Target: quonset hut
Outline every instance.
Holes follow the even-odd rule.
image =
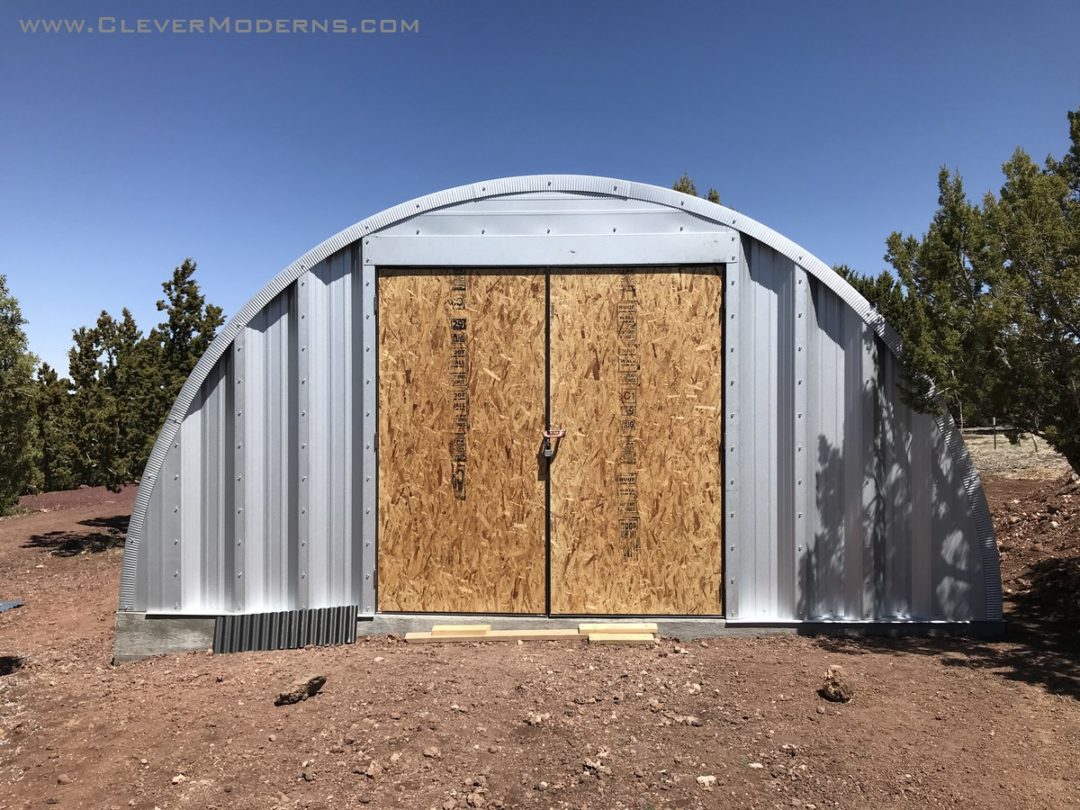
[[[188,648],[238,649],[339,641],[415,614],[680,617],[684,634],[729,625],[1000,623],[1000,570],[991,522],[976,470],[950,417],[914,413],[899,400],[898,338],[865,299],[825,264],[774,231],[733,210],[670,190],[610,178],[553,175],[506,178],[450,189],[388,209],[329,238],[278,274],[225,325],[184,386],[162,430],[142,478],[125,548],[117,628],[117,659]]]

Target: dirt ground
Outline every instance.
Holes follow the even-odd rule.
[[[668,639],[655,648],[591,648],[575,642],[534,642],[517,645],[408,646],[395,639],[368,640],[346,647],[216,656],[201,652],[113,667],[110,660],[122,543],[134,492],[77,491],[23,499],[30,513],[0,520],[0,599],[25,599],[25,606],[0,614],[0,807],[241,808],[368,806],[378,808],[801,808],[932,807],[1059,808],[1080,805],[1080,649],[1074,638],[1080,611],[1080,489],[1068,479],[985,478],[1001,544],[1010,630],[1005,641],[826,638],[777,636],[684,643]],[[856,691],[848,704],[828,703],[817,694],[827,666],[841,664]],[[292,706],[274,706],[277,693],[310,672],[328,677],[321,694]]]

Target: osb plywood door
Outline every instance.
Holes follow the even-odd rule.
[[[722,274],[718,267],[553,272],[551,279],[551,422],[567,431],[551,467],[551,608],[555,614],[721,614],[721,320]]]
[[[545,279],[539,272],[461,271],[394,270],[381,274],[378,282],[380,349],[378,607],[382,611],[543,613],[545,609],[545,491],[537,456],[544,427],[545,377]]]

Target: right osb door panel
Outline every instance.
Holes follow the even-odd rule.
[[[721,328],[723,277],[720,267],[553,271],[551,278],[550,347],[551,424],[567,431],[551,464],[551,611],[564,614],[641,614],[716,615],[722,613]]]

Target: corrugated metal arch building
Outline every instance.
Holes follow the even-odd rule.
[[[716,267],[722,280],[722,398],[716,421],[722,426],[722,524],[716,528],[723,559],[719,611],[728,623],[851,622],[997,622],[1002,618],[999,568],[991,521],[976,471],[951,419],[914,413],[898,397],[898,338],[867,301],[827,266],[791,241],[736,211],[659,187],[608,178],[552,175],[500,179],[451,189],[396,206],[340,232],[286,267],[226,324],[184,386],[151,453],[132,516],[121,577],[120,614],[207,617],[356,605],[360,617],[374,616],[384,605],[377,588],[379,341],[376,290],[387,268],[538,268],[547,275],[579,268]]]

